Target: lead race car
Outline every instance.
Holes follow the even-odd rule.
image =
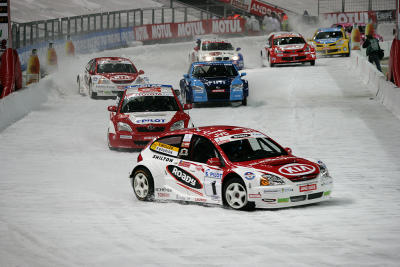
[[[302,158],[294,156],[289,148],[284,148],[269,137],[258,131],[252,129],[232,126],[208,126],[165,133],[150,143],[139,155],[130,177],[134,193],[139,200],[147,201],[152,200],[178,200],[225,205],[231,208],[241,210],[247,210],[255,208],[279,208],[295,206],[325,201],[330,198],[333,185],[333,181],[326,166],[322,161]]]
[[[180,85],[182,96],[186,101],[186,103],[226,102],[241,102],[242,105],[247,105],[247,99],[249,92],[248,81],[242,78],[247,73],[239,73],[235,65],[229,61],[223,61],[219,62],[194,62],[189,69],[188,73],[183,75],[183,79],[180,80]]]
[[[234,49],[231,43],[226,40],[219,39],[213,38],[215,39],[197,39],[195,48],[190,52],[189,59],[190,63],[202,61],[232,61],[236,66],[238,70],[242,70],[244,67],[244,62],[243,55],[239,52],[241,48]]]
[[[187,104],[182,106],[171,85],[151,84],[144,85],[135,85],[127,87],[122,97],[117,100],[117,105],[107,107],[110,112],[110,118],[107,137],[108,141],[108,145],[110,149],[141,149],[147,145],[147,143],[165,131],[172,131],[193,126],[190,115],[183,110],[191,109],[191,105]]]
[[[269,65],[271,68],[277,64],[300,63],[304,63],[308,62],[312,65],[315,65],[316,55],[315,48],[307,43],[301,34],[297,33],[289,32],[275,32],[270,34],[267,38],[267,43],[265,47],[261,50],[261,59],[263,65]]]
[[[148,78],[143,75],[145,71],[141,70],[138,71],[133,63],[128,58],[116,57],[100,57],[91,59],[85,67],[84,73],[77,76],[78,91],[81,94],[87,93],[91,98],[104,97],[115,97],[119,94],[124,93],[125,87],[134,84],[142,84],[148,82]]]

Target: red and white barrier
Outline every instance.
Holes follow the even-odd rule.
[[[13,49],[9,48],[4,51],[1,57],[0,74],[0,82],[2,87],[2,91],[0,97],[3,98],[16,90],[22,88],[22,75],[20,62],[17,53]]]

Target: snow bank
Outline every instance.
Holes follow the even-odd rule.
[[[376,68],[376,66],[368,62],[368,61],[364,54],[364,51],[352,51],[352,56],[351,60],[349,64],[350,69],[354,71],[368,87],[376,96],[379,102],[386,106],[392,113],[400,119],[400,88],[397,87],[392,83],[386,80],[386,78],[383,73],[379,72]],[[385,51],[385,55],[390,55],[390,42],[385,42],[385,45],[381,46]]]

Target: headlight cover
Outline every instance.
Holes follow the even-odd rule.
[[[232,90],[235,91],[241,91],[243,88],[243,84],[235,84],[231,86]]]
[[[179,120],[181,121],[178,121],[172,124],[171,128],[170,126],[170,131],[172,131],[182,129],[184,128],[184,120]]]
[[[344,44],[345,41],[343,40],[339,40],[337,43],[337,45],[341,45],[340,46]]]
[[[117,130],[120,131],[125,131],[132,132],[132,128],[127,124],[122,122],[118,122],[117,125]]]
[[[284,185],[285,183],[285,181],[280,178],[279,177],[272,174],[262,174],[260,180],[260,186],[280,185]]]
[[[213,57],[211,56],[203,56],[203,59],[206,61],[212,61],[213,59]]]
[[[317,163],[318,163],[320,171],[320,176],[323,177],[327,177],[331,176],[329,174],[329,172],[326,166],[323,162],[319,160]]]
[[[238,55],[234,55],[233,57],[232,55],[232,60],[237,61],[235,60],[239,60],[239,56]]]

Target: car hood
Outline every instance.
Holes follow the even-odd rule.
[[[128,114],[129,120],[134,124],[165,124],[170,122],[177,112],[177,111],[164,111],[162,112],[137,112]]]
[[[232,56],[236,54],[237,54],[237,53],[231,50],[216,50],[214,51],[203,51],[199,53],[203,56],[203,55],[207,55],[214,56],[227,55]]]
[[[253,168],[258,170],[262,172],[271,172],[290,179],[295,178],[301,176],[310,175],[315,176],[319,174],[319,166],[315,163],[305,159],[292,156],[281,156],[279,157],[271,158],[254,161],[237,163],[236,165],[249,168]]]

